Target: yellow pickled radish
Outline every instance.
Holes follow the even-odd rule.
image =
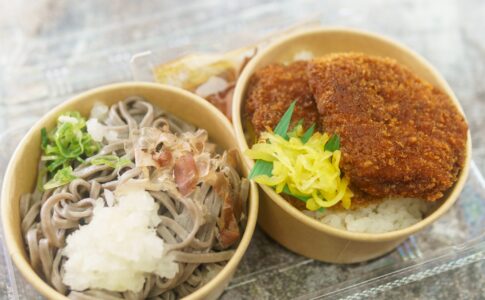
[[[265,175],[258,175],[253,178],[258,183],[274,187],[277,193],[281,193],[286,186],[291,194],[306,199],[306,208],[312,211],[333,206],[341,202],[342,206],[347,209],[351,207],[351,198],[353,194],[349,187],[349,181],[346,177],[342,178],[339,166],[341,155],[341,150],[326,150],[326,145],[330,138],[328,134],[316,132],[305,142],[302,141],[303,130],[299,124],[292,132],[288,133],[288,139],[269,131],[262,133],[258,143],[244,153],[253,159],[257,159],[272,163],[272,171],[271,176]]]

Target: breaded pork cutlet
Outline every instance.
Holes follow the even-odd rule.
[[[351,181],[352,185],[372,196],[379,197],[395,196],[420,198],[432,201],[439,199],[448,188],[455,182],[464,162],[467,126],[463,116],[445,93],[417,77],[408,69],[392,60],[356,54],[335,54],[313,60],[308,67],[309,84],[322,117],[323,128],[326,132],[339,134],[341,138],[342,159],[341,168]]]
[[[307,66],[307,62],[303,61],[298,61],[287,66],[280,64],[271,64],[255,72],[251,78],[247,94],[246,108],[246,112],[252,124],[257,135],[268,128],[274,129],[277,124],[291,103],[295,100],[297,101],[292,120],[293,125],[301,119],[304,119],[304,127],[307,128],[315,123],[318,127],[319,117],[315,102],[311,93],[306,75]]]

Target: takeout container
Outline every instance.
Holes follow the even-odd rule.
[[[20,229],[19,202],[21,194],[33,191],[37,176],[37,168],[40,155],[40,131],[42,127],[52,128],[55,124],[57,118],[62,112],[74,110],[80,111],[82,115],[87,116],[95,102],[102,102],[108,105],[113,104],[129,96],[137,95],[142,96],[160,108],[177,116],[184,120],[208,131],[211,140],[226,149],[237,148],[237,144],[230,124],[223,114],[203,99],[195,95],[180,89],[159,84],[130,82],[110,85],[94,89],[83,93],[67,101],[53,109],[33,126],[19,144],[8,166],[4,179],[1,202],[2,218],[6,244],[13,261],[22,274],[41,294],[50,299],[67,299],[45,282],[34,272],[29,263]],[[215,299],[221,294],[231,279],[249,244],[255,228],[258,208],[258,192],[255,184],[251,182],[247,222],[244,233],[234,255],[217,275],[201,288],[184,299]],[[247,176],[246,169],[240,164],[243,175]]]
[[[334,228],[305,215],[291,205],[271,188],[261,184],[260,205],[258,223],[267,234],[285,247],[299,254],[322,261],[336,263],[353,263],[365,261],[382,255],[392,250],[409,236],[425,228],[435,221],[449,209],[457,199],[465,183],[469,170],[471,154],[471,138],[468,132],[465,163],[457,182],[446,194],[439,205],[421,221],[407,228],[392,232],[376,234],[350,232]],[[341,28],[314,28],[289,35],[277,41],[259,52],[247,65],[238,79],[233,97],[232,118],[237,140],[241,151],[245,151],[248,147],[243,130],[242,116],[248,84],[252,74],[257,70],[271,63],[287,63],[293,61],[294,54],[304,51],[310,51],[315,57],[338,52],[360,52],[365,54],[392,58],[406,66],[417,75],[446,92],[462,113],[462,109],[452,90],[442,76],[421,56],[404,46],[383,36],[357,30]],[[245,157],[248,168],[253,168],[254,161]]]

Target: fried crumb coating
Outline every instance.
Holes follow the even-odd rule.
[[[314,97],[322,120],[322,126],[326,132],[340,134],[342,149],[341,169],[350,179],[352,186],[366,193],[372,197],[387,197],[391,196],[412,197],[433,201],[442,197],[444,192],[452,186],[463,166],[466,153],[467,125],[463,116],[447,94],[414,75],[409,69],[390,59],[368,56],[361,54],[334,54],[315,59],[308,64],[307,73],[311,93]]]
[[[298,61],[287,66],[280,64],[271,64],[255,72],[251,78],[247,93],[247,99],[245,108],[247,116],[250,120],[257,135],[269,128],[273,129],[277,124],[292,102],[297,99],[297,102],[292,119],[292,126],[301,119],[305,120],[303,126],[307,128],[313,124],[319,125],[319,116],[313,96],[308,85],[308,80],[306,76],[306,72],[308,63],[304,61]]]

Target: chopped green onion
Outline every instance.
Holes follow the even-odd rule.
[[[82,143],[84,151],[84,154],[89,157],[95,154],[99,151],[99,144],[92,139],[91,135],[86,133],[86,134],[83,135],[82,139]]]
[[[85,119],[77,112],[68,112],[59,116],[57,125],[49,134],[44,127],[41,131],[42,148],[44,153],[42,159],[46,161],[46,165],[49,172],[52,173],[61,168],[69,166],[73,161],[83,161],[83,157],[93,156],[99,149],[99,144],[93,140],[91,136],[87,132]]]
[[[92,159],[90,162],[93,165],[106,165],[113,168],[120,168],[125,166],[131,163],[131,162],[132,161],[125,157],[121,158],[115,155],[102,155],[104,156],[99,156]]]
[[[63,166],[66,167],[68,164],[68,160],[62,157],[55,160],[51,163],[47,165],[47,170],[52,173]]]
[[[45,127],[41,129],[41,145],[42,149],[46,150],[44,149],[47,147],[48,141],[47,131]]]
[[[75,158],[81,155],[84,151],[82,140],[83,133],[77,124],[65,122],[66,123],[62,123],[58,126],[54,135],[54,140],[60,154],[67,158]]]
[[[59,156],[55,155],[47,156],[43,155],[42,157],[41,155],[41,161],[50,161],[55,160],[59,158]]]
[[[47,168],[46,168],[44,163],[41,163],[39,164],[38,173],[36,186],[39,191],[44,191],[43,185],[43,181],[45,176],[47,173]]]
[[[72,167],[68,166],[57,171],[53,178],[50,180],[43,186],[44,190],[47,190],[55,188],[69,183],[73,180],[77,178],[74,176]]]
[[[93,140],[91,136],[87,131],[85,119],[81,116],[79,112],[67,112],[60,115],[57,120],[57,124],[55,128],[48,132],[46,128],[42,128],[40,132],[41,136],[41,144],[42,152],[41,161],[45,162],[45,170],[43,173],[39,172],[39,176],[43,176],[47,175],[47,179],[51,179],[43,186],[51,188],[56,187],[61,183],[67,183],[74,178],[67,175],[72,174],[72,168],[76,162],[83,163],[84,159],[97,153],[100,146],[97,142]],[[71,167],[71,173],[67,172]]]

